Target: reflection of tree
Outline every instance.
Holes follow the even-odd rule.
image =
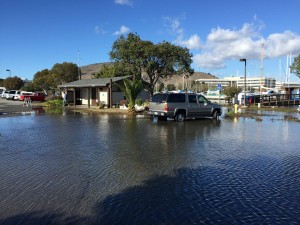
[[[166,175],[156,176],[146,180],[140,185],[129,187],[117,194],[110,195],[95,205],[91,216],[82,217],[78,216],[69,217],[59,213],[43,212],[32,212],[0,220],[0,225],[17,224],[27,225],[42,224],[56,225],[75,224],[100,225],[128,224],[132,225],[137,224],[236,224],[299,224],[300,196],[298,180],[300,175],[294,168],[299,168],[299,156],[295,161],[291,156],[281,160],[272,157],[258,156],[250,159],[234,159],[218,160],[217,165],[201,166],[195,169],[187,168],[176,169],[173,176]],[[292,168],[288,162],[292,162]]]

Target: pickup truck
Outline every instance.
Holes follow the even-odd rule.
[[[19,97],[19,100],[22,101],[30,99],[32,101],[45,101],[45,96],[44,94],[39,92],[36,92],[31,94],[29,93],[21,93]]]
[[[176,121],[180,122],[186,119],[191,118],[211,117],[217,119],[222,113],[222,108],[220,105],[212,103],[206,99],[203,95],[199,94],[191,93],[160,93],[152,96],[149,107],[149,114],[154,117],[160,120],[165,120],[168,118],[172,118]]]

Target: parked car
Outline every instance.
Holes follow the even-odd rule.
[[[17,100],[18,99],[18,95],[19,95],[21,91],[17,90],[10,90],[8,94],[6,94],[6,99],[9,100]]]
[[[220,105],[212,103],[206,99],[203,95],[199,94],[191,93],[161,93],[153,95],[151,99],[149,106],[149,111],[148,111],[150,115],[156,117],[161,120],[165,120],[168,118],[172,118],[176,121],[183,121],[186,119],[207,117],[218,118],[222,113],[222,108]]]
[[[1,95],[1,98],[6,98],[6,96],[9,92],[10,91],[4,90]]]

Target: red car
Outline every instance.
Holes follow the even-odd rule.
[[[24,101],[26,98],[27,100],[30,99],[32,101],[45,101],[45,96],[44,94],[39,92],[36,92],[31,94],[25,93],[21,93],[19,99],[21,100],[19,101]]]

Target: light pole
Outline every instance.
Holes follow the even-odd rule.
[[[240,60],[240,61],[245,63],[244,66],[244,106],[246,106],[246,60],[247,59],[243,58],[241,59]]]
[[[5,70],[9,72],[9,78],[10,76],[9,83],[9,89],[11,89],[11,70],[7,69]]]

